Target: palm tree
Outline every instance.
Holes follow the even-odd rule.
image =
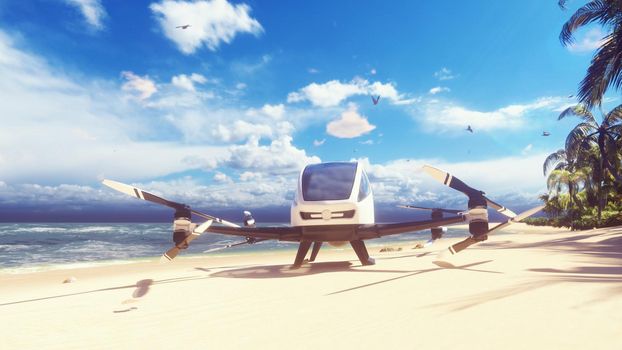
[[[600,162],[599,169],[600,173],[604,175],[605,171],[615,178],[617,182],[622,183],[622,177],[619,173],[620,164],[619,141],[622,130],[622,104],[603,116],[601,124],[597,121],[586,105],[579,104],[565,110],[559,115],[558,120],[571,116],[576,116],[583,120],[572,129],[566,139],[565,151],[568,157],[576,160],[579,156],[581,151],[588,152],[593,146],[597,146],[600,154]]]
[[[571,222],[571,228],[574,228],[574,219],[575,205],[580,210],[582,207],[580,200],[577,198],[577,194],[582,184],[585,183],[587,176],[582,170],[572,172],[566,169],[556,169],[551,171],[547,179],[547,187],[550,195],[553,194],[552,198],[556,198],[562,208],[566,209]],[[561,196],[561,195],[564,190],[564,186],[568,193],[567,197]]]
[[[559,39],[565,47],[574,41],[573,35],[576,30],[591,23],[596,22],[608,29],[608,34],[604,37],[601,45],[595,54],[585,76],[581,82],[577,96],[580,102],[589,107],[600,106],[605,92],[612,85],[618,90],[622,84],[622,2],[618,0],[592,0],[577,10],[563,26]],[[566,0],[558,0],[560,8],[565,9]]]

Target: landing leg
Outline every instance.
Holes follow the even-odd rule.
[[[315,261],[315,260],[320,249],[322,244],[322,242],[316,241],[314,243],[310,259],[308,260],[311,262]]]
[[[350,241],[351,245],[356,253],[362,265],[373,265],[375,264],[375,260],[373,258],[369,257],[369,255],[365,246],[364,242],[361,240],[352,240],[354,241]]]
[[[293,263],[292,268],[299,268],[302,264],[307,253],[310,247],[312,242],[310,241],[301,241],[298,249],[294,264]]]

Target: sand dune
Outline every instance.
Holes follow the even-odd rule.
[[[410,249],[415,244],[404,245],[401,251],[379,253],[380,246],[370,250],[377,265],[362,267],[351,250],[322,249],[316,263],[306,264],[299,270],[290,270],[293,253],[263,253],[232,256],[181,257],[171,264],[153,262],[23,274],[0,274],[0,338],[5,349],[107,349],[112,348],[263,349],[378,348],[463,349],[621,349],[622,326],[622,227],[576,232],[547,228],[534,228],[519,224],[509,227],[510,233],[493,236],[485,243],[472,247],[443,263],[435,263],[436,252],[457,241],[450,238],[424,249]],[[73,283],[61,283],[70,276],[77,278]]]

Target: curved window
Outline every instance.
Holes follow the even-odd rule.
[[[302,193],[305,201],[342,200],[348,199],[351,194],[356,174],[357,163],[341,162],[334,163],[324,163],[307,166],[303,172],[302,177]]]
[[[358,200],[359,202],[366,198],[370,193],[371,191],[370,184],[368,179],[364,171],[362,171],[361,181],[360,184],[358,196]]]

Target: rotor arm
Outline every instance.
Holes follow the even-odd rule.
[[[467,216],[461,215],[438,219],[398,223],[380,224],[362,225],[358,227],[357,232],[358,237],[363,240],[382,237],[392,235],[412,232],[430,229],[434,227],[463,223],[467,220]]]
[[[251,238],[262,239],[274,239],[284,241],[299,241],[302,235],[302,231],[300,227],[238,227],[240,228],[221,226],[211,226],[206,230],[207,232]]]

